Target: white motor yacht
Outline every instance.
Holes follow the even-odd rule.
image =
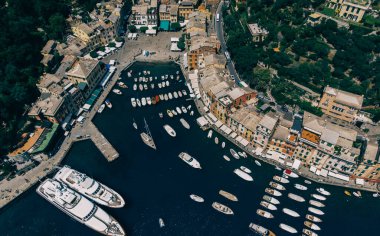
[[[94,201],[102,205],[115,208],[120,208],[126,204],[120,194],[108,187],[91,178],[86,175],[75,170],[66,165],[55,174],[54,179],[63,182],[71,188],[75,190]]]
[[[181,152],[178,156],[185,162],[192,167],[197,169],[201,169],[201,166],[199,162],[194,158],[187,153],[185,152]]]
[[[52,179],[47,179],[41,183],[36,190],[37,193],[72,218],[94,230],[104,235],[117,236],[126,235],[120,224],[111,216],[102,209],[86,198],[69,188],[64,184]]]

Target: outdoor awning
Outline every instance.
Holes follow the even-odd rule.
[[[159,29],[161,30],[168,31],[170,30],[170,21],[168,20],[161,20],[160,23]]]
[[[238,135],[234,132],[230,134],[231,139],[232,138],[234,138]]]
[[[247,146],[249,144],[249,140],[248,142],[247,140],[243,138],[239,141],[244,147]]]
[[[148,35],[156,35],[157,31],[158,30],[152,29],[148,29],[148,31],[147,29],[145,33]]]
[[[218,121],[218,120],[213,114],[209,112],[207,115],[214,123]]]
[[[215,124],[216,127],[218,128],[222,126],[223,124],[219,119]]]
[[[196,119],[197,123],[200,127],[202,127],[209,124],[209,123],[206,118],[202,116]]]

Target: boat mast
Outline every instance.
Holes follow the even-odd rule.
[[[150,131],[147,123],[145,119],[145,116],[144,118],[145,128],[148,136],[150,137],[152,142],[154,146],[156,146],[153,139],[152,135]]]

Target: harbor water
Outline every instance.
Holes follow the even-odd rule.
[[[380,230],[378,222],[380,209],[379,198],[375,200],[370,193],[363,193],[363,198],[349,197],[344,194],[343,188],[322,185],[314,183],[307,185],[302,178],[290,179],[290,183],[282,184],[286,188],[281,197],[275,197],[281,202],[276,211],[271,211],[274,219],[265,219],[255,213],[258,208],[267,210],[259,205],[265,190],[274,175],[283,174],[272,166],[264,164],[260,167],[255,164],[253,157],[236,159],[229,152],[229,148],[239,149],[215,132],[211,139],[207,138],[207,133],[199,128],[195,120],[199,115],[195,109],[193,101],[188,100],[189,96],[160,102],[155,105],[133,108],[131,104],[131,97],[146,97],[186,89],[184,77],[180,74],[179,80],[169,78],[170,86],[162,89],[157,89],[157,82],[161,82],[161,75],[172,74],[175,78],[179,67],[173,63],[160,64],[136,63],[128,70],[133,70],[133,75],[130,79],[124,73],[122,81],[128,85],[129,89],[121,89],[123,95],[109,94],[113,106],[112,110],[107,108],[93,119],[94,123],[120,154],[119,158],[109,163],[91,141],[86,141],[75,143],[63,163],[100,181],[120,193],[126,201],[126,206],[120,209],[112,209],[100,206],[121,223],[128,235],[254,235],[248,228],[250,222],[264,226],[278,235],[288,234],[278,227],[281,222],[294,227],[301,234],[312,193],[318,193],[315,188],[322,187],[332,193],[323,203],[327,206],[320,209],[326,214],[318,217],[324,221],[318,224],[322,230],[316,232],[320,235],[377,235]],[[94,231],[72,219],[35,193],[35,186],[0,211],[0,223],[1,235],[97,235]],[[157,76],[155,89],[132,91],[134,77],[138,77],[137,73],[144,70],[150,70],[151,74],[144,77]],[[144,118],[145,118],[158,149],[153,150],[142,142],[139,134],[144,131]],[[169,118],[165,110],[190,105],[196,114],[191,117],[188,113]],[[178,157],[179,152],[187,152],[200,162],[202,169],[193,169]],[[252,171],[253,182],[247,182],[232,172],[243,165]],[[235,212],[232,216],[221,214],[210,206],[215,200],[231,208]],[[217,193],[222,189],[233,194],[239,198],[237,202],[230,201]],[[287,198],[288,192],[303,196],[307,201],[300,203]],[[176,137],[170,137],[162,127],[168,123],[177,133]],[[300,214],[299,218],[294,218],[282,212],[282,208],[288,208]],[[190,199],[189,194],[197,194],[205,199],[205,203],[198,203]],[[184,128],[178,120],[183,117],[191,126],[190,130]],[[297,183],[307,186],[308,190],[302,191],[293,187]],[[158,218],[163,218],[167,227],[159,228]],[[132,127],[133,119],[138,124],[138,131]],[[231,162],[224,160],[222,155],[229,155]],[[216,135],[219,139],[218,145],[213,141]],[[158,116],[159,111],[164,114],[163,120]],[[220,147],[223,141],[227,143],[225,148]]]

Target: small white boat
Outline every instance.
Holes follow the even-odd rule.
[[[136,104],[136,99],[135,98],[131,98],[131,103],[133,107],[136,107],[137,103]]]
[[[169,81],[166,81],[166,86],[169,86],[170,85]]]
[[[274,177],[273,175],[273,180],[278,181],[278,182],[286,184],[289,183],[289,180],[285,178],[275,175]]]
[[[194,111],[191,111],[190,114],[190,116],[193,116],[194,115]]]
[[[153,81],[153,77],[149,77],[149,81],[152,82]]]
[[[163,126],[167,133],[172,137],[176,137],[176,133],[174,129],[170,126],[166,124]]]
[[[182,90],[183,95],[186,96],[187,94],[186,90]]]
[[[312,200],[309,200],[309,203],[314,206],[322,208],[323,207],[324,207],[326,206],[322,203],[318,201],[314,200],[310,199]]]
[[[133,119],[133,126],[137,131],[138,127],[137,124]]]
[[[291,193],[289,193],[288,196],[290,199],[300,202],[305,202],[305,199],[302,197],[298,195]]]
[[[212,207],[216,210],[220,212],[228,215],[232,215],[234,214],[232,210],[228,207],[222,204],[217,202],[213,202]]]
[[[163,94],[159,94],[159,96],[160,100],[164,100],[164,95]]]
[[[262,206],[270,210],[277,210],[277,207],[274,205],[270,203],[265,201],[261,201],[260,204]]]
[[[322,229],[317,225],[316,224],[309,221],[304,221],[304,225],[310,228],[311,229],[316,230],[318,231]]]
[[[323,221],[319,218],[315,216],[308,214],[306,214],[306,219],[311,220],[309,221],[318,222],[316,223],[321,222]]]
[[[166,93],[164,96],[164,100],[167,101],[168,99],[168,95]]]
[[[151,89],[154,89],[155,86],[153,82],[151,85]]]
[[[139,78],[134,78],[134,82],[137,82],[137,79]]]
[[[271,181],[270,181],[269,185],[274,188],[278,190],[283,191],[287,189],[282,185],[278,183]]]
[[[152,103],[151,99],[152,98],[148,97],[146,99],[148,105],[151,105]]]
[[[145,84],[143,85],[144,89],[144,90],[148,90],[148,88],[147,84]]]
[[[294,186],[296,189],[303,190],[303,191],[307,190],[307,187],[300,184],[295,184]]]
[[[237,152],[240,157],[244,157],[245,156],[241,153],[243,152]]]
[[[141,84],[139,84],[139,90],[142,91],[143,89],[143,85]]]
[[[176,110],[178,114],[182,114],[182,112],[180,108],[178,107],[176,107]]]
[[[280,201],[273,197],[266,195],[265,196],[264,194],[263,199],[268,202],[276,205],[280,204]]]
[[[228,157],[229,156],[223,155],[223,157],[226,161],[230,161],[230,158]]]
[[[178,98],[178,95],[176,91],[174,92],[173,93],[174,98]]]
[[[253,181],[253,178],[248,174],[239,169],[235,169],[234,172],[234,173],[243,179],[247,181]]]
[[[261,163],[257,160],[254,161],[257,166],[261,166]]]
[[[137,97],[136,102],[139,107],[141,107],[141,103],[139,99]]]
[[[200,164],[195,158],[191,156],[187,153],[186,152],[182,152],[177,156],[189,165],[194,168],[198,169],[202,169]]]
[[[320,215],[324,215],[324,212],[319,209],[317,209],[313,207],[309,207],[308,210],[309,211],[315,214]]]
[[[326,196],[330,196],[332,194],[323,188],[317,188],[316,190],[320,193]]]
[[[167,110],[167,113],[169,117],[173,117],[173,113],[169,110]]]
[[[300,214],[292,210],[287,208],[283,208],[283,210],[282,210],[284,213],[293,217],[300,217]]]
[[[279,227],[285,231],[286,231],[293,234],[297,233],[298,231],[294,228],[288,225],[281,223],[280,222]]]
[[[230,151],[231,154],[234,158],[239,159],[240,159],[239,155],[238,154],[235,150],[231,148]]]
[[[158,87],[161,88],[162,88],[162,87],[161,83],[158,83]]]
[[[275,165],[275,169],[279,171],[283,171],[282,170],[280,167],[276,166]]]
[[[169,92],[168,95],[169,99],[171,100],[173,98],[172,93]]]
[[[299,176],[295,173],[290,170],[291,169],[287,169],[283,171],[283,175],[284,174],[290,177],[294,178],[298,178]]]
[[[225,146],[225,142],[222,142],[221,147],[224,148]]]
[[[275,236],[275,234],[271,231],[270,230],[259,225],[258,224],[250,223],[249,225],[249,229],[250,229],[254,232],[259,235],[266,236]]]
[[[247,158],[248,157],[246,153],[244,152],[245,151],[241,152],[243,158]]]
[[[304,228],[302,232],[303,232],[303,235],[308,236],[317,236],[319,235],[314,232],[308,229],[306,229]]]
[[[160,118],[163,118],[163,113],[160,112],[159,115]]]
[[[123,88],[127,88],[128,87],[124,84],[126,83],[124,83],[120,81],[120,82],[117,83],[119,87]]]
[[[190,129],[190,125],[188,123],[185,119],[181,118],[180,121],[183,126],[187,129]]]
[[[266,211],[259,209],[257,209],[256,213],[260,216],[264,217],[265,218],[274,218],[274,216],[270,213]]]
[[[113,89],[112,92],[116,94],[120,95],[123,93],[118,89]]]
[[[178,115],[176,111],[175,110],[174,108],[172,111],[172,112],[174,116]]]
[[[372,194],[373,197],[376,198],[380,196],[380,193],[376,193]]]
[[[193,107],[190,105],[186,108],[189,110]]]
[[[218,145],[219,141],[218,136],[217,138],[216,136],[214,140],[216,145],[217,143]]]
[[[210,129],[207,136],[209,138],[211,138],[213,133],[213,130]]]
[[[172,75],[170,75],[170,79],[174,79],[174,76]]]
[[[312,184],[312,182],[308,180],[304,180],[304,183],[308,184]]]
[[[362,196],[360,191],[356,191],[356,193],[354,190],[353,195],[356,197],[361,198]]]
[[[167,87],[166,86],[165,82],[161,82],[162,89],[163,88]]]
[[[253,172],[248,168],[244,166],[240,166],[240,169],[249,174]]]
[[[325,199],[326,201],[326,197],[316,194],[311,194],[311,196],[318,200],[324,201]]]
[[[236,201],[238,201],[238,198],[233,194],[223,190],[220,190],[219,193],[220,195],[232,201],[238,202]]]
[[[181,109],[183,113],[187,113],[187,109],[183,106],[182,105]]]
[[[106,99],[105,102],[106,106],[111,109],[112,107],[112,102],[111,104],[110,100]]]
[[[99,108],[97,112],[100,113],[102,113],[105,107],[105,104],[102,104]]]
[[[178,91],[178,96],[181,97],[183,96],[181,91]]]
[[[204,202],[204,199],[201,197],[197,195],[193,194],[191,194],[190,197],[191,199],[197,202],[201,202],[199,203]]]
[[[276,197],[281,196],[282,196],[281,192],[278,191],[270,188],[267,188],[266,187],[265,192],[274,196],[278,196]]]
[[[137,90],[137,85],[135,84],[134,83],[133,88],[134,91]]]
[[[159,222],[160,228],[166,227],[165,226],[164,222],[162,218],[159,218]]]
[[[147,101],[146,102],[146,98],[144,96],[141,100],[142,106],[145,106]]]

